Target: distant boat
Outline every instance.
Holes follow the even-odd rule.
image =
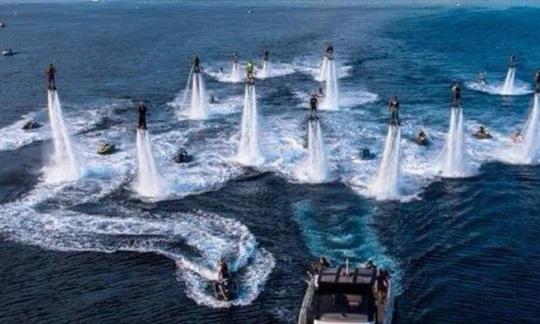
[[[14,54],[14,52],[10,49],[4,49],[6,50],[2,50],[2,55],[5,56],[13,56]]]
[[[4,22],[0,22],[0,28],[2,28],[6,27],[6,24]]]

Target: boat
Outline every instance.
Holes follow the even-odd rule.
[[[385,277],[386,288],[377,289],[377,268],[369,263],[366,267],[349,268],[348,264],[337,267],[323,267],[310,276],[298,319],[298,324],[337,324],[370,323],[377,324],[391,321],[391,311],[389,306],[390,294],[390,277]],[[379,272],[387,274],[384,270]]]
[[[3,56],[10,56],[14,55],[14,52],[10,49],[4,49],[6,50],[2,50],[2,52],[1,52]]]

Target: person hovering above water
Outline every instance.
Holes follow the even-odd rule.
[[[56,70],[53,64],[51,63],[48,67],[47,71],[46,72],[48,79],[48,89],[52,90],[56,90],[55,77]]]
[[[253,85],[254,83],[254,66],[251,60],[249,60],[246,65],[247,81],[248,84]]]
[[[200,73],[200,58],[197,56],[196,55],[193,59],[193,64],[192,62],[193,69],[193,73]]]
[[[269,60],[269,56],[270,52],[267,50],[265,50],[263,56],[263,61],[264,61],[268,62]]]
[[[309,103],[310,109],[310,119],[313,119],[317,118],[316,113],[318,105],[318,101],[317,96],[316,94],[313,94],[310,99]]]
[[[400,103],[397,96],[393,96],[390,101],[389,104],[389,109],[391,112],[391,125],[397,126],[401,126],[400,125],[399,113]]]
[[[453,86],[451,92],[452,90],[452,107],[456,108],[460,106],[461,95],[461,91],[459,83],[455,82]]]
[[[535,77],[535,91],[538,93],[540,93],[540,70],[538,70],[537,72],[536,70]]]
[[[510,68],[515,68],[517,64],[517,59],[515,54],[511,54],[510,56],[509,63]]]
[[[523,142],[524,140],[524,138],[522,134],[522,130],[521,129],[518,129],[512,134],[511,138],[514,143],[518,144]]]
[[[480,71],[478,72],[477,81],[482,85],[487,85],[486,74],[484,71]]]
[[[138,128],[142,130],[146,130],[147,128],[146,119],[146,115],[147,109],[144,103],[145,102],[140,102],[138,108],[139,117]]]
[[[333,59],[333,55],[334,51],[333,46],[332,44],[328,44],[326,48],[326,52],[325,54],[328,59],[331,60]]]
[[[238,63],[239,60],[238,53],[236,50],[235,52],[233,52],[232,60],[234,64]]]

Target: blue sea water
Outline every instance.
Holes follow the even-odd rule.
[[[509,134],[525,122],[533,95],[505,97],[471,89],[477,71],[486,70],[489,83],[500,83],[505,78],[509,53],[518,54],[517,78],[528,85],[540,63],[540,9],[530,7],[358,6],[306,6],[172,3],[106,2],[98,3],[0,4],[0,20],[8,24],[0,33],[0,47],[13,48],[18,54],[0,58],[0,105],[2,109],[0,148],[0,322],[129,322],[232,323],[294,323],[303,296],[306,265],[321,254],[338,261],[361,262],[369,258],[391,270],[395,285],[394,323],[535,323],[539,313],[534,301],[540,288],[540,258],[538,190],[540,175],[537,165],[512,165]],[[296,174],[305,156],[307,97],[319,85],[315,80],[323,45],[332,41],[339,65],[341,110],[320,113],[332,180],[322,184],[305,184]],[[244,168],[230,161],[237,145],[244,85],[219,81],[218,68],[229,71],[232,51],[238,51],[242,61],[259,58],[264,50],[269,49],[276,76],[256,83],[265,163],[256,168]],[[47,124],[44,69],[51,60],[57,66],[59,90],[66,118],[84,174],[80,181],[53,185],[43,182],[43,170],[51,137]],[[377,202],[366,192],[380,162],[387,126],[386,99],[396,93],[402,102],[402,200]],[[135,140],[136,102],[145,99],[149,105],[149,125],[160,170],[172,184],[165,198],[153,201],[139,197],[133,189],[136,173]],[[460,179],[441,179],[433,169],[444,143],[450,115],[450,85],[456,81],[462,82],[467,150],[471,158],[472,177]],[[202,58],[208,92],[220,99],[207,121],[191,121],[178,116],[174,98],[181,97],[188,77],[191,57],[196,54]],[[214,302],[207,288],[216,261],[224,254],[245,280],[236,306]],[[170,156],[183,145],[194,155],[194,162],[176,166]],[[474,141],[470,135],[479,124],[485,124],[494,135],[493,141]],[[104,140],[116,143],[120,151],[110,156],[95,155],[96,146]],[[19,128],[28,115],[44,123],[45,127],[26,133]],[[420,128],[427,130],[433,144],[419,148],[412,140]],[[359,150],[368,147],[377,155],[374,161],[360,161]],[[190,267],[177,267],[178,259]]]

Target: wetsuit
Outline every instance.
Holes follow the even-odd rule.
[[[193,73],[199,73],[200,71],[200,60],[198,56],[195,56],[193,60]]]
[[[452,89],[452,95],[453,101],[452,106],[455,107],[459,107],[460,105],[461,93],[459,85],[454,85]]]
[[[316,117],[315,113],[316,114],[318,104],[318,100],[316,96],[314,94],[309,101],[311,118],[315,118]]]
[[[513,68],[517,65],[517,62],[516,57],[513,53],[510,57],[510,67]]]
[[[254,84],[254,68],[253,63],[249,62],[248,62],[246,67],[247,75],[247,82],[250,84]]]
[[[238,53],[236,52],[233,53],[233,59],[232,57],[233,63],[238,63]]]
[[[265,51],[264,53],[263,60],[265,61],[269,61],[269,51]]]
[[[141,103],[138,108],[139,117],[138,128],[141,129],[145,130],[147,129],[146,118],[146,114],[147,110],[146,106],[142,103]]]
[[[327,58],[330,59],[334,58],[333,57],[333,47],[332,45],[328,45],[326,49]]]
[[[48,68],[46,73],[48,78],[48,89],[52,90],[56,90],[55,77],[56,70],[54,66],[51,63]]]
[[[537,71],[535,75],[536,92],[539,93],[540,93],[540,71]]]
[[[400,103],[398,99],[397,98],[393,98],[390,103],[389,106],[389,108],[391,112],[391,124],[394,125],[400,126],[399,111]]]

